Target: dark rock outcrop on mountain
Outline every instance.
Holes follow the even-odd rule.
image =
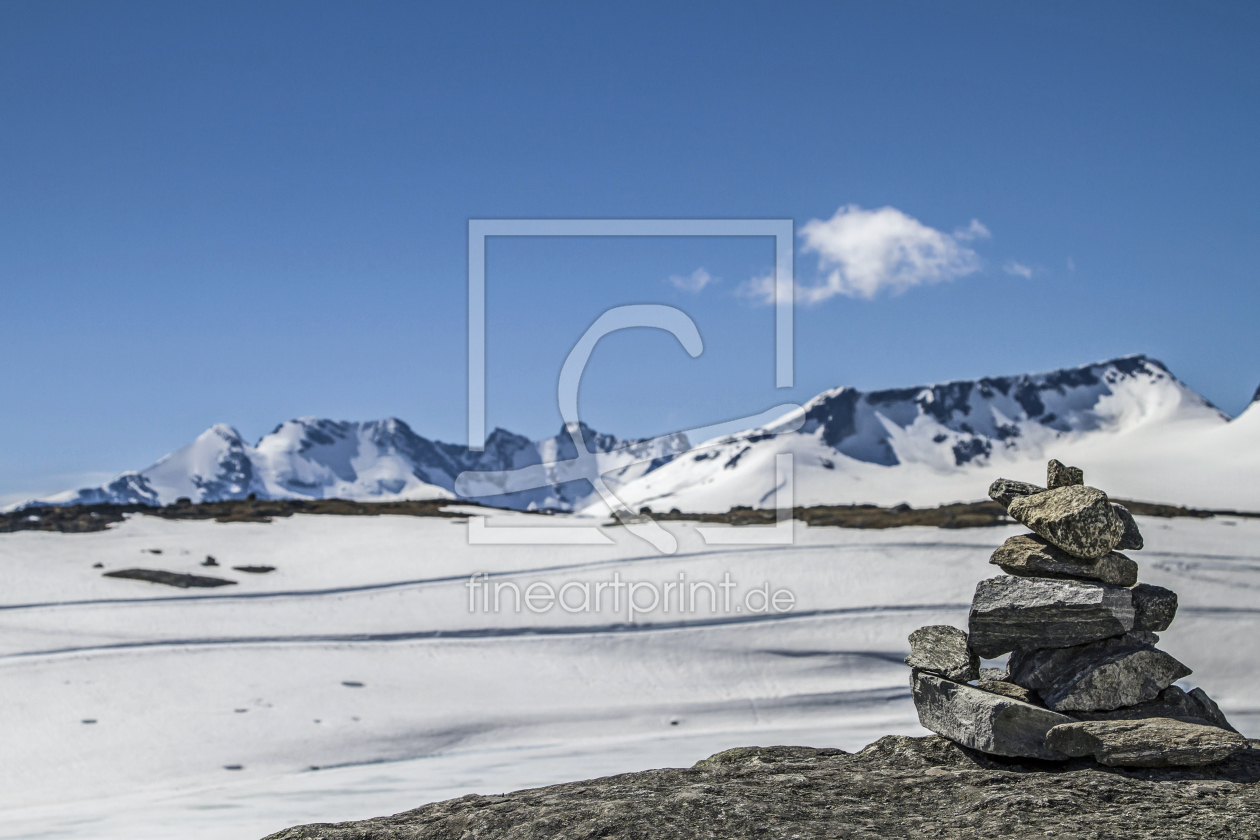
[[[294,827],[269,836],[268,840],[515,840],[771,840],[841,838],[860,840],[918,837],[971,838],[1073,837],[1112,840],[1152,840],[1156,838],[1257,838],[1260,821],[1260,749],[1251,748],[1204,768],[1123,770],[1082,758],[1061,762],[999,759],[963,748],[940,737],[917,738],[889,736],[856,753],[800,747],[750,747],[722,752],[687,769],[660,769],[492,796],[470,795],[390,816],[354,822]]]

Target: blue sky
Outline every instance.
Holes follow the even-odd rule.
[[[492,240],[488,258],[488,422],[536,437],[556,432],[555,377],[571,344],[606,307],[651,301],[683,307],[697,322],[707,349],[692,360],[664,333],[640,330],[606,338],[587,370],[581,408],[595,428],[638,437],[749,414],[835,386],[884,387],[1047,369],[1145,351],[1231,414],[1242,410],[1260,380],[1260,294],[1255,279],[1260,13],[1253,4],[1089,3],[552,4],[543,9],[495,4],[0,2],[0,350],[6,362],[0,429],[0,495],[46,492],[149,463],[220,421],[253,439],[295,415],[358,419],[400,416],[427,437],[465,441],[466,224],[469,217],[793,218],[800,233],[796,280],[814,291],[796,307],[796,388],[774,389],[772,312],[749,285],[772,267],[771,240]],[[914,256],[901,290],[863,261],[901,247]],[[696,292],[670,283],[702,269],[715,280]]]

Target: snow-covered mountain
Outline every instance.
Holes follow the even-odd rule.
[[[868,392],[843,387],[820,394],[803,407],[804,422],[796,432],[777,433],[797,412],[768,427],[705,442],[693,451],[619,488],[618,495],[630,508],[719,512],[738,504],[769,508],[775,504],[775,454],[794,454],[794,504],[860,503],[929,505],[977,499],[977,490],[999,476],[1039,482],[1049,456],[1085,467],[1088,481],[1120,497],[1209,507],[1260,510],[1260,402],[1255,402],[1235,421],[1177,379],[1157,360],[1137,355],[1085,366],[1043,373]]]
[[[54,504],[101,503],[166,505],[184,496],[196,502],[241,499],[253,494],[259,499],[304,499],[339,498],[382,501],[410,499],[455,498],[454,482],[462,472],[510,470],[574,457],[577,448],[564,428],[556,437],[535,441],[498,428],[490,435],[483,452],[470,452],[466,447],[425,439],[398,418],[364,422],[342,422],[310,417],[284,422],[251,447],[233,427],[218,423],[191,443],[141,471],[124,473],[103,486],[64,493],[46,500]],[[633,479],[658,462],[690,448],[684,434],[653,441],[622,440],[579,425],[588,450],[595,453],[599,468],[610,473],[614,483]],[[520,509],[570,509],[587,501],[592,489],[586,481],[575,481],[483,499],[490,505]]]
[[[691,446],[682,434],[651,441],[625,441],[581,426],[582,436],[618,496],[633,509],[723,511],[739,504],[767,508],[775,504],[774,455],[793,453],[795,504],[862,503],[930,505],[975,499],[979,488],[999,475],[1037,481],[1049,456],[1086,467],[1088,480],[1126,498],[1204,506],[1260,510],[1260,400],[1234,421],[1150,358],[1137,355],[1053,372],[866,392],[844,387],[824,392],[803,406],[803,424],[798,411],[771,425]],[[567,432],[537,442],[496,428],[482,453],[420,437],[400,420],[349,422],[304,418],[283,423],[251,447],[231,426],[217,425],[144,471],[124,473],[103,487],[65,493],[47,501],[167,504],[185,496],[197,501],[243,498],[347,498],[365,500],[460,498],[455,481],[461,473],[510,470],[572,458],[576,451]],[[497,506],[520,509],[607,510],[582,479],[504,495],[469,497]]]

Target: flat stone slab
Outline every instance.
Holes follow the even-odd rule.
[[[1124,529],[1121,539],[1116,548],[1120,550],[1141,550],[1144,546],[1144,540],[1133,516],[1127,508],[1113,502],[1113,509],[1122,522]]]
[[[1083,472],[1080,468],[1067,466],[1055,459],[1051,459],[1048,463],[1047,470],[1047,489],[1054,489],[1059,487],[1084,485]]]
[[[1017,651],[1010,657],[1011,682],[1037,692],[1049,708],[1061,712],[1110,710],[1137,704],[1153,699],[1175,681],[1193,672],[1170,655],[1153,647],[1141,639],[1126,635],[1067,648]]]
[[[1152,699],[1138,704],[1104,711],[1072,711],[1071,716],[1080,720],[1133,720],[1149,718],[1173,718],[1194,719],[1231,731],[1235,731],[1217,705],[1200,687],[1188,693],[1177,686],[1171,684]]]
[[[1046,488],[1028,483],[999,478],[992,483],[988,491],[990,498],[1007,507],[1014,499],[1039,493],[1045,492]]]
[[[1216,763],[1249,748],[1248,740],[1237,733],[1188,721],[1168,718],[1150,718],[1130,721],[1095,721],[1066,724],[1054,727],[1047,735],[1047,742],[1056,751],[1075,757],[1091,756],[1100,763],[1111,766],[1138,767],[1197,767]]]
[[[994,552],[989,561],[1011,575],[1034,577],[1069,578],[1094,580],[1125,587],[1133,586],[1137,581],[1138,565],[1125,555],[1113,551],[1093,560],[1087,560],[1070,555],[1035,534],[1012,536]]]
[[[962,631],[949,625],[934,625],[920,628],[909,635],[911,654],[903,660],[911,667],[942,676],[949,680],[965,682],[976,679],[979,674],[979,657],[967,647],[967,635]]]
[[[977,586],[969,617],[968,637],[971,648],[984,658],[994,658],[1012,650],[1067,647],[1123,634],[1132,628],[1134,619],[1131,590],[1106,584],[1075,580],[1002,576],[982,581]]]
[[[470,795],[361,821],[288,828],[272,835],[271,840],[572,840],[586,837],[622,840],[770,840],[774,838],[881,840],[919,835],[946,838],[1104,838],[1108,840],[1193,840],[1197,838],[1249,838],[1260,821],[1260,800],[1255,782],[1260,776],[1260,750],[1252,749],[1203,768],[1111,769],[1086,757],[1053,764],[989,757],[938,737],[888,736],[856,753],[796,746],[744,747],[723,751],[688,768],[655,769],[490,796]]]
[[[1029,690],[1010,682],[1002,680],[979,680],[974,685],[978,689],[1040,707],[1045,707],[1038,696]]]
[[[1059,760],[1068,757],[1045,746],[1045,735],[1054,726],[1074,722],[1070,717],[1019,700],[951,681],[919,671],[911,671],[912,694],[921,725],[959,744],[994,755]]]
[[[1114,549],[1124,534],[1124,524],[1113,508],[1106,494],[1096,488],[1075,485],[1049,489],[1045,492],[1013,499],[1007,507],[1007,514],[1070,555],[1088,559],[1101,557]]]
[[[1166,588],[1144,583],[1131,589],[1134,609],[1134,630],[1161,632],[1168,628],[1176,615],[1178,600],[1176,593]]]

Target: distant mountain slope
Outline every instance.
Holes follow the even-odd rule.
[[[46,501],[58,504],[114,502],[120,504],[170,504],[182,496],[198,502],[245,498],[251,493],[262,499],[309,498],[342,498],[364,500],[455,498],[454,481],[461,472],[513,469],[575,456],[576,448],[567,432],[536,442],[498,428],[489,436],[484,452],[470,452],[466,447],[427,440],[398,418],[364,422],[342,422],[310,417],[284,422],[252,447],[230,425],[214,425],[190,444],[141,471],[124,473],[104,486],[63,493]],[[684,435],[675,435],[656,442],[626,441],[581,426],[582,437],[602,468],[630,479],[647,470],[655,459],[666,459],[690,447]],[[569,483],[485,499],[489,504],[522,509],[570,509],[593,492],[587,482]]]
[[[631,507],[723,512],[736,504],[767,508],[775,503],[774,454],[794,454],[796,504],[861,503],[930,505],[976,499],[978,488],[999,475],[1037,481],[1049,456],[1086,466],[1088,479],[1128,498],[1211,507],[1260,509],[1260,401],[1234,421],[1180,381],[1160,361],[1137,355],[1057,371],[866,392],[842,387],[822,393],[803,407],[804,421],[798,430],[780,433],[789,419],[691,447],[683,434],[652,441],[627,441],[580,426],[583,439],[620,497]],[[183,496],[199,501],[245,498],[346,498],[362,500],[456,498],[455,481],[461,472],[510,470],[574,457],[575,449],[567,432],[537,442],[496,428],[482,453],[421,437],[399,419],[353,423],[303,417],[282,424],[251,447],[229,426],[217,425],[147,469],[125,473],[104,486],[60,494],[52,503],[101,502],[168,504]],[[476,500],[511,508],[605,511],[586,481],[577,481]]]
[[[977,489],[1000,475],[1037,482],[1049,457],[1083,465],[1089,479],[1132,499],[1260,509],[1260,490],[1254,490],[1260,435],[1244,440],[1244,418],[1234,421],[1177,379],[1159,361],[1138,355],[1052,372],[868,392],[843,387],[823,393],[804,406],[804,423],[798,431],[775,435],[775,425],[703,443],[692,452],[620,488],[619,495],[630,507],[718,512],[739,504],[765,508],[775,504],[774,455],[791,452],[794,456],[794,504],[861,503],[929,505],[976,499]],[[1245,415],[1260,414],[1255,403]]]

